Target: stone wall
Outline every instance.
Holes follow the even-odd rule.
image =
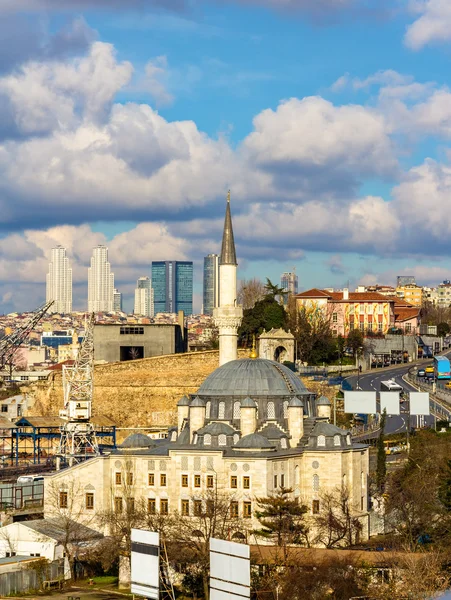
[[[176,424],[176,403],[185,394],[195,393],[205,378],[218,367],[220,353],[216,350],[154,357],[140,360],[96,365],[94,371],[94,394],[93,411],[95,415],[109,416],[120,427],[137,427]],[[63,406],[62,377],[60,372],[55,372],[48,381],[35,383],[30,386],[30,401],[29,415],[56,415]],[[239,350],[239,358],[247,356],[249,351]]]

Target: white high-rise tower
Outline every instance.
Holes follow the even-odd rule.
[[[219,307],[214,309],[213,314],[215,323],[219,330],[219,365],[221,366],[230,361],[237,359],[237,347],[238,337],[237,332],[243,317],[243,310],[241,306],[237,306],[237,264],[232,223],[230,205],[230,190],[227,197],[226,211],[221,252],[219,263]]]
[[[46,301],[54,301],[51,312],[63,313],[67,314],[72,312],[72,270],[69,266],[69,260],[66,255],[66,249],[60,245],[51,249],[51,260],[49,266],[49,270],[46,280]]]
[[[137,286],[135,290],[134,310],[134,314],[149,317],[154,317],[154,292],[151,285],[151,281],[149,277],[140,277],[137,281]]]
[[[100,245],[93,249],[93,255],[91,259],[91,265],[88,269],[88,312],[112,312],[114,309],[114,275],[111,271],[111,267],[108,261],[108,247]]]

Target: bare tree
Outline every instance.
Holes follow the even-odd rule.
[[[315,543],[319,543],[327,548],[331,548],[344,545],[351,546],[358,541],[362,530],[362,524],[359,518],[353,511],[349,489],[343,485],[341,488],[337,488],[333,491],[323,493],[320,498],[320,511],[314,520],[316,535]]]
[[[267,293],[264,284],[256,278],[248,280],[240,280],[239,282],[237,296],[237,303],[245,309],[250,309],[254,307],[255,303],[263,299]]]

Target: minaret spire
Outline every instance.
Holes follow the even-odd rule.
[[[223,265],[227,264],[232,265],[237,265],[236,253],[234,239],[232,222],[230,204],[230,189],[227,196],[226,212],[225,217],[221,252],[220,259],[220,264]]]

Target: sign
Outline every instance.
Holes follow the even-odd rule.
[[[376,392],[354,391],[344,391],[344,412],[352,414],[376,414]]]
[[[387,415],[400,415],[400,392],[380,392],[380,409],[381,415],[385,409]]]
[[[430,415],[430,407],[429,392],[410,392],[409,396],[410,400],[410,415]]]
[[[131,593],[151,599],[158,600],[159,596],[159,533],[136,529],[131,529]]]
[[[210,600],[242,600],[250,597],[250,547],[246,545],[213,538],[210,538]]]

